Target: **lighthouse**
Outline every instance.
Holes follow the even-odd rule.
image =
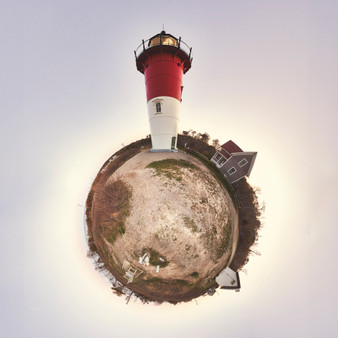
[[[177,38],[163,31],[145,41],[143,39],[140,46],[134,51],[136,60],[136,64],[137,70],[144,74],[145,79],[146,95],[149,121],[151,134],[152,146],[151,151],[155,152],[168,151],[177,151],[177,140],[180,106],[182,99],[183,86],[182,81],[183,75],[191,68],[192,58],[192,49],[185,43],[181,39],[181,37]]]

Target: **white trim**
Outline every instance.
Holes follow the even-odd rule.
[[[215,161],[218,162],[222,157],[222,155],[220,153],[216,152],[214,156],[215,157]]]
[[[162,108],[164,99],[156,99],[152,101],[154,108],[154,115],[158,115],[163,113],[163,108]],[[158,103],[159,105],[159,112],[158,109]]]
[[[147,103],[148,109],[148,114],[152,144],[152,150],[158,150],[162,151],[167,150],[172,151],[171,147],[172,141],[172,137],[176,137],[176,142],[177,140],[179,117],[180,101],[174,98],[165,96],[160,96],[152,99]],[[157,112],[156,107],[156,103],[161,103],[161,112]],[[174,150],[178,148],[175,142],[175,146]]]
[[[223,156],[218,162],[219,167],[220,166],[223,166],[226,162],[226,160]]]
[[[230,175],[232,175],[237,171],[235,167],[231,167],[231,168],[227,170],[227,173]],[[230,173],[230,172],[232,169],[233,171]]]
[[[155,103],[156,114],[157,113],[161,113],[161,102],[159,101]]]
[[[252,156],[249,168],[247,172],[246,176],[249,177],[252,170],[253,166],[254,165],[257,154],[257,152],[248,152],[245,154],[251,155],[252,155]]]
[[[211,159],[211,161],[215,163],[218,168],[222,167],[226,162],[228,160],[218,151],[217,150]]]
[[[247,174],[245,176],[249,177],[250,174],[252,170],[257,154],[257,152],[236,152],[238,153],[233,153],[232,156],[249,156],[251,157],[249,163],[249,168],[247,170]]]
[[[243,158],[242,160],[238,162],[239,167],[244,167],[247,163],[248,165],[248,162],[246,158]],[[243,162],[245,163],[242,163]]]

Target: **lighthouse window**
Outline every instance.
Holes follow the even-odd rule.
[[[162,44],[164,45],[168,45],[177,46],[178,44],[177,45],[177,40],[171,37],[168,37],[162,36]]]
[[[156,105],[156,110],[157,114],[159,112],[161,112],[161,102],[157,102]]]

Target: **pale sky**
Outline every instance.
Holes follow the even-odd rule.
[[[1,72],[0,81],[1,143],[2,175],[0,209],[1,220],[0,337],[202,337],[338,337],[337,316],[338,291],[337,248],[337,154],[338,32],[338,2],[334,0],[310,1],[257,1],[174,1],[52,0],[10,1],[0,1]],[[241,276],[242,292],[220,290],[212,297],[203,297],[187,304],[153,306],[131,301],[127,307],[124,299],[113,295],[106,280],[96,272],[86,253],[84,230],[84,204],[93,179],[104,161],[121,147],[148,134],[149,130],[143,75],[137,72],[133,52],[142,41],[160,32],[164,23],[165,31],[183,39],[193,50],[194,59],[191,70],[185,75],[180,129],[207,133],[223,142],[232,139],[244,150],[259,152],[249,182],[262,189],[261,200],[266,202],[266,211],[257,249],[262,255],[252,257]]]

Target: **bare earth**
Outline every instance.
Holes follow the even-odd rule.
[[[108,179],[106,184],[110,184],[114,180],[121,179],[130,186],[132,192],[131,205],[131,212],[125,223],[125,233],[117,237],[113,244],[105,241],[115,265],[121,266],[126,259],[143,272],[132,284],[144,294],[156,299],[156,294],[166,295],[170,297],[176,294],[183,294],[194,289],[204,289],[213,283],[215,277],[225,266],[229,265],[235,252],[238,239],[238,215],[226,190],[203,164],[193,157],[180,151],[176,153],[151,153],[148,149],[133,157],[124,164]],[[146,167],[149,163],[167,159],[184,160],[195,165],[194,169],[184,166],[175,172],[173,177],[157,174],[155,169]],[[148,247],[154,250],[169,263],[156,273],[156,266],[142,266],[139,262],[139,258]]]

